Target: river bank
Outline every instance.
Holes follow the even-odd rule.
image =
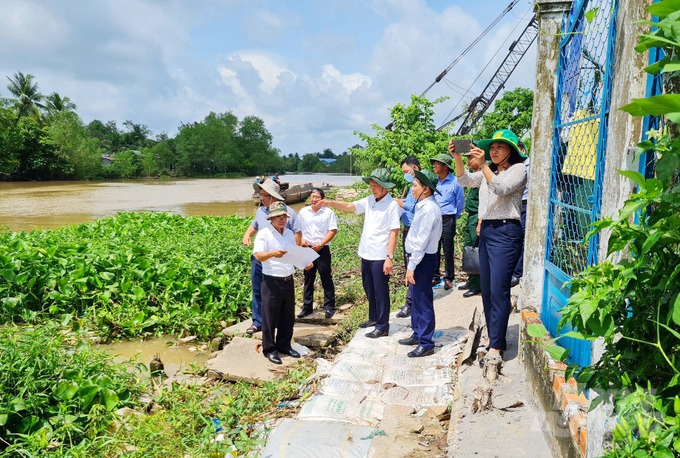
[[[16,406],[0,415],[1,456],[49,452],[53,456],[167,456],[168,449],[192,456],[223,456],[232,448],[244,454],[260,444],[253,433],[262,420],[291,414],[278,406],[283,401],[304,395],[304,381],[313,371],[310,361],[302,361],[277,380],[260,385],[212,383],[205,386],[163,385],[149,377],[147,353],[131,365],[100,353],[104,349],[92,341],[137,337],[145,339],[159,333],[176,332],[175,341],[197,334],[196,347],[210,344],[213,336],[231,320],[247,316],[249,296],[249,251],[239,243],[249,219],[213,217],[181,217],[173,214],[127,213],[119,216],[55,230],[24,233],[3,233],[2,254],[3,322],[30,322],[33,326],[5,327],[6,342],[37,343],[27,352],[17,343],[10,352],[3,349],[3,356],[18,355],[18,360],[4,362],[15,367],[44,366],[41,342],[33,334],[47,335],[56,352],[52,371],[41,372],[39,389],[50,392],[49,406],[29,402],[35,394],[21,389],[25,378],[36,377],[30,372],[5,372],[2,405]],[[364,320],[366,313],[355,251],[361,227],[353,216],[342,220],[334,263],[338,277],[338,301],[355,304],[350,321]],[[83,360],[66,357],[75,346],[81,356],[101,362],[113,371],[107,380],[90,371],[83,373]],[[74,435],[52,417],[61,408],[79,433]],[[183,371],[197,375],[206,374],[200,364],[183,364]],[[134,390],[119,375],[131,370],[137,375]],[[354,325],[338,327],[338,343]],[[218,427],[225,440],[215,442]],[[76,379],[63,377],[67,374],[79,374]],[[108,379],[120,384],[113,390]],[[301,275],[296,286],[301,295]]]

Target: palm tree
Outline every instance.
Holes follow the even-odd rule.
[[[71,101],[69,97],[61,97],[58,93],[54,92],[45,98],[47,102],[46,107],[49,113],[53,114],[64,111],[76,111],[76,105]]]
[[[12,78],[6,77],[11,82],[6,87],[15,98],[10,100],[14,105],[15,111],[18,117],[33,115],[40,119],[41,114],[40,110],[45,108],[41,102],[45,97],[38,91],[38,84],[33,82],[34,76],[30,74],[25,75],[21,72],[17,72]]]

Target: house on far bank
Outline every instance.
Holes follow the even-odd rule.
[[[102,155],[102,165],[105,167],[110,166],[116,159],[117,158],[107,155]]]

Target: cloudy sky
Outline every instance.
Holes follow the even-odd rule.
[[[231,111],[240,118],[253,114],[264,120],[282,154],[315,152],[328,148],[339,154],[360,141],[353,131],[371,132],[370,124],[387,125],[391,106],[409,101],[411,94],[419,94],[507,7],[511,0],[204,0],[191,2],[178,0],[0,0],[0,79],[19,71],[34,74],[43,94],[55,92],[71,98],[84,122],[116,120],[120,128],[126,119],[148,126],[156,134],[164,132],[173,137],[181,124],[201,120],[210,112]],[[435,107],[438,125],[461,111],[454,107],[465,93],[464,104],[481,91],[531,16],[531,2],[522,0],[448,76],[427,94],[430,99],[448,95],[451,99]],[[535,45],[505,88],[533,87]],[[465,92],[500,48],[493,62],[472,87],[472,93]],[[0,97],[10,96],[4,84],[0,84]]]

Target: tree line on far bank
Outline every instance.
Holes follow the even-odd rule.
[[[261,119],[255,116],[247,116],[240,120],[232,113],[210,113],[201,121],[181,125],[176,136],[172,138],[164,133],[154,137],[146,125],[127,120],[120,129],[115,120],[104,123],[96,119],[86,125],[76,112],[77,107],[70,99],[55,92],[47,96],[42,95],[33,75],[18,72],[9,79],[7,87],[11,97],[4,98],[0,92],[0,180],[78,180],[166,176],[229,176],[256,175],[287,171],[344,173],[349,171],[350,158],[347,152],[336,156],[329,148],[320,153],[279,155],[280,151],[272,146],[272,136]]]

